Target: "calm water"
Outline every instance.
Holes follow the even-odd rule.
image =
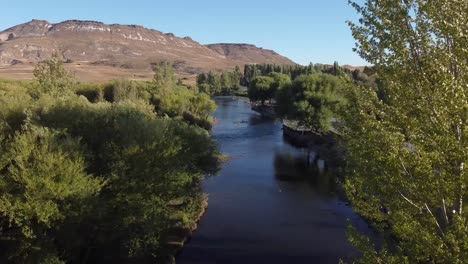
[[[184,248],[177,258],[177,264],[198,263],[202,264],[217,263],[336,263],[340,258],[347,259],[357,254],[349,244],[345,235],[347,218],[364,233],[371,233],[363,220],[333,194],[334,186],[333,178],[315,168],[307,167],[305,160],[307,156],[304,150],[292,147],[283,140],[280,122],[261,118],[257,113],[250,110],[250,106],[247,102],[233,98],[217,98],[218,109],[215,116],[219,123],[213,130],[213,136],[220,145],[222,152],[232,156],[233,160],[225,164],[218,176],[209,178],[205,181],[204,189],[209,195],[209,207],[192,239]],[[309,180],[299,180],[305,177]]]

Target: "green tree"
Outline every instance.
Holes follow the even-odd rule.
[[[81,138],[82,145],[88,148],[86,158],[89,172],[106,180],[107,184],[93,208],[96,215],[76,225],[83,230],[82,235],[76,235],[75,239],[84,239],[90,246],[78,245],[90,251],[91,260],[102,260],[103,256],[126,258],[155,256],[160,257],[164,256],[165,243],[172,230],[189,229],[194,225],[194,220],[200,212],[203,196],[201,188],[201,181],[204,175],[215,173],[218,167],[217,146],[205,130],[178,120],[157,117],[150,106],[141,101],[127,101],[111,104],[106,103],[92,104],[84,100],[75,100],[71,98],[66,101],[58,101],[39,109],[36,122],[43,126],[66,131],[75,138]],[[73,255],[74,260],[81,257]],[[120,252],[118,257],[114,252]]]
[[[197,116],[207,119],[216,109],[217,107],[215,102],[206,94],[201,93],[196,95],[191,98],[191,103],[190,112]]]
[[[202,83],[202,84],[198,86],[199,90],[200,93],[204,93],[208,95],[211,95],[212,94],[211,90],[211,86],[207,83]]]
[[[345,135],[347,142],[349,167],[346,191],[356,211],[374,222],[377,229],[386,235],[386,244],[377,252],[367,238],[357,234],[354,229],[350,233],[350,239],[364,253],[360,263],[465,263],[468,259],[468,224],[467,157],[468,77],[468,1],[461,0],[419,1],[367,0],[364,5],[351,3],[361,16],[359,24],[349,23],[357,43],[356,51],[371,64],[381,80],[385,101],[380,100],[375,91],[361,87],[349,95],[350,107],[347,112]]]
[[[238,66],[235,71],[229,72],[223,72],[220,74],[218,74],[211,72],[207,75],[203,73],[197,76],[197,83],[198,89],[202,92],[213,96],[220,95],[233,95],[241,90],[241,81],[242,75]]]
[[[86,166],[82,148],[79,141],[62,132],[55,131],[50,129],[27,125],[9,141],[2,144],[0,154],[0,221],[3,225],[0,236],[12,242],[6,247],[10,254],[26,263],[40,262],[52,259],[59,261],[59,249],[63,248],[63,244],[71,244],[66,240],[62,241],[58,239],[59,235],[67,232],[65,224],[82,220],[82,217],[90,212],[92,203],[90,202],[103,186],[103,181],[86,173]],[[47,234],[51,233],[58,235],[54,239]]]
[[[231,74],[227,72],[223,72],[220,76],[221,85],[222,89],[221,90],[221,94],[225,95],[229,94],[232,89],[233,84],[232,81]]]
[[[338,76],[340,74],[341,70],[341,69],[337,61],[335,61],[333,65],[333,68],[332,73],[334,76]]]
[[[295,81],[279,90],[276,97],[277,104],[276,109],[279,116],[286,119],[299,121],[299,125],[307,127],[317,133],[322,134],[328,133],[331,127],[332,118],[336,118],[344,104],[343,92],[346,84],[338,78],[327,74],[313,74],[311,75],[304,75],[297,77]]]
[[[149,97],[149,101],[154,105],[157,112],[162,116],[166,115],[172,118],[179,118],[183,119],[189,123],[194,124],[209,130],[212,126],[214,120],[209,116],[216,108],[214,103],[209,97],[199,94],[199,92],[211,95],[221,93],[222,81],[219,75],[210,72],[208,75],[202,74],[197,77],[199,83],[198,89],[190,89],[184,85],[176,84],[174,70],[170,64],[164,63],[156,69],[155,78],[153,84],[144,87],[149,95],[142,92],[138,88],[137,82],[123,82],[124,85],[118,85],[118,82],[113,84],[113,97],[127,99],[145,99]],[[229,81],[227,73],[222,79]]]
[[[160,91],[164,91],[172,89],[177,83],[177,79],[176,79],[174,70],[172,64],[168,62],[161,62],[155,66],[154,72],[155,72],[153,80],[155,85],[155,88]]]
[[[78,84],[69,90],[85,96],[68,93],[58,96],[47,94],[38,94],[32,82],[0,81],[0,249],[0,262],[27,263],[81,263],[163,261],[169,252],[167,244],[171,235],[188,233],[193,228],[206,200],[201,187],[202,177],[216,173],[219,163],[217,145],[211,138],[207,130],[211,124],[210,113],[217,107],[207,94],[199,94],[183,86],[171,85],[158,90],[153,82],[116,81],[108,85],[87,87]],[[161,101],[161,111],[156,114],[152,100],[157,96]],[[98,96],[105,100],[95,100],[100,88],[105,93]]]
[[[239,66],[237,65],[236,64],[234,72],[236,76],[241,77],[242,77],[243,74],[242,73]]]
[[[40,94],[48,94],[54,96],[63,96],[68,95],[73,92],[73,86],[77,83],[74,77],[69,71],[64,68],[63,61],[58,55],[54,55],[51,59],[40,62],[35,68],[33,73],[37,80],[39,84],[39,89],[36,93],[36,97]]]
[[[271,88],[272,88],[272,93],[276,94],[275,93],[282,88],[292,83],[291,82],[290,76],[282,73],[273,72],[269,74],[269,77],[273,78],[274,81]]]
[[[242,76],[243,77],[241,72],[239,66],[236,66],[234,71],[229,73],[231,84],[232,84],[230,88],[230,94],[234,94],[240,92],[242,88],[241,84],[242,80]]]
[[[248,92],[248,95],[251,101],[261,101],[262,105],[267,100],[273,98],[274,94],[273,91],[273,87],[274,79],[270,77],[266,76],[259,76],[254,79],[250,85]]]
[[[222,87],[221,79],[220,76],[210,71],[207,76],[207,82],[210,86],[210,91],[212,95],[215,95],[221,93]]]
[[[204,73],[200,73],[202,74],[198,74],[197,77],[197,85],[200,86],[205,83],[206,83],[207,79],[207,75]]]

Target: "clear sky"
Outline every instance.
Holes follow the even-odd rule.
[[[51,0],[3,0],[0,21],[0,31],[15,25],[35,19],[43,19],[53,23],[71,19],[94,20],[107,23],[136,24],[159,30],[166,33],[171,32],[180,37],[189,36],[203,44],[224,42],[229,43],[248,43],[274,50],[300,64],[317,63],[331,63],[336,60],[341,64],[349,64],[357,66],[367,64],[353,52],[354,42],[346,20],[357,20],[357,15],[353,8],[348,5],[347,0],[238,0],[232,1],[212,0]]]

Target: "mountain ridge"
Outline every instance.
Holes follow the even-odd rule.
[[[98,21],[82,20],[67,20],[57,23],[51,23],[45,20],[34,19],[28,22],[14,26],[0,32],[0,77],[2,69],[7,69],[17,65],[30,66],[49,58],[54,54],[62,55],[64,60],[70,63],[79,63],[82,69],[86,65],[95,66],[103,66],[136,71],[151,70],[154,64],[164,61],[171,62],[175,65],[176,71],[183,75],[194,75],[201,72],[228,70],[238,66],[255,63],[295,64],[292,60],[280,55],[274,51],[258,47],[252,44],[240,43],[219,43],[203,45],[189,37],[178,37],[171,33],[164,33],[155,29],[149,29],[139,25],[106,24]]]

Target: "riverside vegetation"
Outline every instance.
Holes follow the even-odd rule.
[[[156,70],[154,80],[150,82],[140,82],[121,80],[101,85],[80,84],[63,68],[62,61],[56,57],[40,64],[35,71],[36,80],[30,82],[0,81],[0,262],[27,263],[90,263],[106,261],[123,262],[130,261],[163,260],[168,257],[167,242],[173,233],[192,229],[203,208],[205,200],[200,184],[204,176],[216,173],[219,167],[219,154],[217,146],[207,131],[212,125],[211,114],[217,106],[208,96],[177,85],[171,65],[163,63]]]
[[[468,259],[467,146],[468,86],[468,1],[462,0],[420,1],[366,0],[363,5],[351,2],[361,17],[358,23],[349,22],[356,42],[356,51],[373,66],[360,71],[350,71],[335,65],[284,66],[274,65],[246,65],[242,77],[238,68],[232,73],[200,75],[197,79],[200,93],[178,85],[168,64],[159,65],[153,82],[117,81],[103,86],[78,84],[53,60],[40,65],[36,71],[37,82],[19,82],[1,81],[0,86],[0,237],[3,259],[24,263],[88,262],[119,259],[141,260],[161,257],[168,237],[173,230],[190,228],[201,210],[202,193],[200,183],[203,175],[215,173],[219,165],[218,150],[206,131],[213,124],[209,117],[215,106],[208,95],[234,94],[247,85],[250,100],[261,105],[274,103],[279,117],[294,120],[320,135],[328,134],[333,127],[340,134],[338,142],[344,149],[344,188],[354,210],[368,220],[382,239],[378,246],[349,226],[349,240],[362,254],[355,263],[466,263]]]

